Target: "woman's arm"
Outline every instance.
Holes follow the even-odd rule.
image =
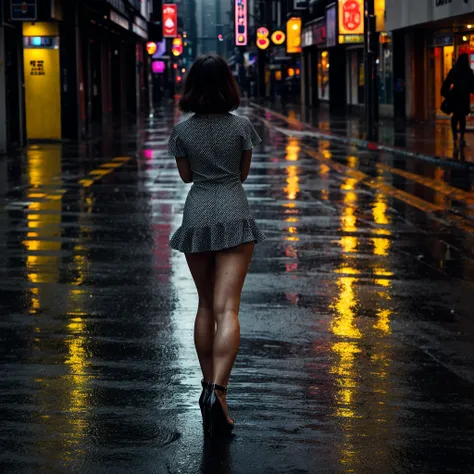
[[[191,168],[189,162],[186,157],[182,156],[184,157],[175,157],[180,177],[185,183],[191,183],[193,180],[193,176]]]
[[[454,77],[453,69],[451,69],[442,85],[441,92],[441,96],[445,98],[447,98],[449,94],[452,83],[453,83]]]
[[[243,154],[242,155],[240,167],[241,177],[241,182],[245,182],[249,174],[252,156],[252,149],[248,150],[244,150]]]

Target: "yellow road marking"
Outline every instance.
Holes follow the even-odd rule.
[[[121,164],[123,163],[106,163],[102,165],[101,164],[101,168],[118,168],[123,165]]]
[[[79,180],[79,184],[84,187],[88,188],[108,174],[121,167],[127,162],[131,160],[131,157],[115,157],[112,161],[103,164],[98,168],[93,170],[83,179]]]
[[[398,199],[426,212],[433,212],[445,209],[447,208],[444,206],[436,205],[412,195],[404,191],[398,189],[379,180],[374,179],[361,171],[350,168],[343,164],[334,162],[330,159],[320,154],[310,147],[304,146],[303,149],[306,153],[339,173],[347,175],[361,183],[367,185],[373,189],[376,189],[387,195]]]
[[[377,164],[378,169],[402,176],[409,180],[419,183],[455,200],[461,201],[465,201],[471,204],[474,204],[474,193],[461,190],[452,186],[451,186],[444,182],[435,181],[434,179],[423,177],[419,175],[395,168],[393,168],[383,164]]]
[[[382,193],[398,199],[404,202],[425,212],[433,212],[447,209],[447,207],[440,205],[436,205],[415,196],[385,183],[379,180],[373,179],[368,181],[364,181],[364,184],[367,185],[373,189],[376,189]]]

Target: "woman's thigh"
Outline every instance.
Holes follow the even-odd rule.
[[[240,303],[240,299],[243,286],[246,277],[253,253],[255,243],[251,242],[234,248],[216,253],[214,293],[214,312],[217,317],[226,311],[231,310],[238,311]]]
[[[212,252],[207,252],[205,253],[185,254],[186,260],[196,286],[198,293],[200,306],[204,306],[212,310],[213,305],[214,285],[216,258],[216,253]]]

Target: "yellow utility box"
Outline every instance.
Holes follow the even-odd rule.
[[[59,38],[59,31],[58,24],[53,22],[23,23],[24,49],[24,72],[27,139],[41,139],[58,140],[62,138],[61,125],[61,108]]]

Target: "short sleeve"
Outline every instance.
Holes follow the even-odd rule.
[[[180,139],[175,126],[170,136],[168,143],[168,151],[171,156],[180,157],[182,157],[186,155],[183,145]]]
[[[261,139],[255,130],[252,124],[249,120],[246,120],[244,126],[244,131],[243,150],[249,150],[263,141]]]

